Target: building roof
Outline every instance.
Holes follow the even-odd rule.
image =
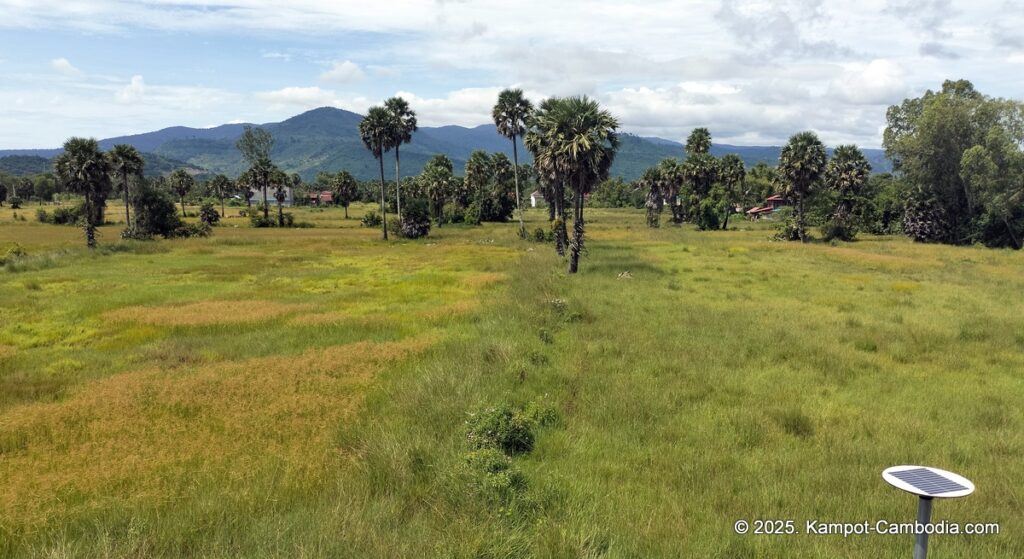
[[[781,196],[783,195],[776,194],[767,198],[766,201],[786,201],[785,197]]]
[[[319,197],[321,201],[326,202],[333,202],[333,194],[329,191],[324,191],[319,194]]]
[[[751,209],[746,212],[748,214],[755,215],[765,213],[769,213],[773,211],[773,208],[769,207],[756,207]]]

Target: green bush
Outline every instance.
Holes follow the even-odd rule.
[[[144,241],[153,239],[153,235],[149,233],[142,231],[135,227],[130,226],[121,231],[120,237],[124,240],[137,240]]]
[[[219,213],[211,202],[204,202],[201,206],[199,214],[201,223],[211,226],[215,225],[220,221],[221,217]]]
[[[495,497],[500,501],[507,501],[527,488],[527,481],[525,477],[518,469],[514,467],[510,458],[496,449],[486,448],[473,451],[466,454],[466,465],[472,477],[472,483],[478,491],[486,495]]]
[[[465,210],[463,216],[463,222],[470,225],[481,225],[481,210],[480,205],[476,202],[472,202]]]
[[[534,231],[531,239],[535,242],[541,243],[545,242],[547,238],[547,234],[543,228],[538,227]]]
[[[535,437],[533,431],[534,423],[521,411],[508,406],[503,406],[495,408],[488,408],[470,415],[466,423],[467,427],[467,437],[472,447],[478,449],[490,448],[498,449],[510,454],[525,453],[533,449]]]
[[[411,199],[403,209],[400,231],[401,235],[406,238],[413,239],[419,238],[425,236],[429,233],[431,226],[430,218],[426,201],[419,199]]]
[[[277,224],[277,217],[275,216],[264,217],[262,209],[254,208],[248,212],[248,217],[250,222],[250,226],[256,228],[266,228],[275,227]]]
[[[380,227],[383,219],[379,213],[375,210],[370,210],[361,218],[361,225],[365,227],[371,228]]]
[[[52,218],[44,209],[40,208],[36,212],[36,216],[37,220],[41,223],[52,223]]]
[[[850,242],[855,240],[856,236],[856,229],[848,223],[844,223],[833,219],[825,222],[821,228],[823,239],[827,241],[843,241]]]
[[[175,203],[166,191],[148,184],[139,184],[132,192],[134,215],[134,229],[129,234],[130,238],[143,239],[159,235],[167,238],[174,237],[177,230],[183,225]],[[56,222],[58,209],[54,215]]]
[[[208,224],[202,223],[185,223],[178,227],[171,236],[178,238],[196,238],[207,237],[212,233],[212,229]]]
[[[13,196],[8,199],[9,204],[12,209],[20,209],[23,202],[21,198],[17,196]]]
[[[443,223],[459,223],[463,222],[465,215],[464,209],[454,202],[450,202],[443,205],[441,218]]]
[[[83,213],[83,209],[81,205],[67,207],[56,207],[52,213],[50,213],[40,207],[36,212],[36,217],[39,222],[44,223],[63,225],[76,225],[81,218]]]

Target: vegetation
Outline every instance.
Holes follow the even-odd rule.
[[[132,227],[130,212],[131,189],[130,185],[132,180],[138,180],[142,178],[145,164],[143,158],[135,148],[129,145],[119,144],[107,153],[110,168],[115,178],[119,181],[119,185],[122,192],[125,212],[125,224]]]
[[[510,139],[513,149],[513,168],[515,187],[515,195],[516,209],[519,214],[520,236],[525,237],[526,233],[522,212],[517,138],[522,137],[526,130],[527,121],[531,118],[533,109],[532,103],[526,99],[522,89],[506,89],[499,94],[497,102],[492,111],[492,116],[498,133]]]
[[[792,137],[782,151],[778,171],[787,195],[794,199],[796,216],[795,227],[795,236],[802,242],[807,242],[807,207],[809,198],[814,195],[825,172],[826,162],[826,154],[824,146],[814,132],[802,132]]]
[[[247,175],[240,178],[239,183],[262,191],[262,205],[264,221],[269,219],[268,189],[270,185],[270,178],[273,167],[271,156],[274,140],[271,133],[261,128],[254,128],[247,126],[235,145],[248,165]],[[252,194],[247,194],[247,199],[251,198]]]
[[[385,180],[383,166],[383,155],[393,147],[394,128],[392,115],[385,107],[372,107],[367,113],[366,117],[359,123],[359,132],[364,145],[374,156],[378,160],[380,175],[380,193],[381,223],[384,241],[388,239],[386,208]],[[398,161],[396,157],[396,170]]]
[[[82,195],[84,200],[83,225],[87,246],[91,248],[96,248],[96,227],[103,222],[104,209],[111,187],[109,163],[100,150],[97,142],[93,139],[71,138],[64,145],[64,151],[55,161],[55,168],[62,182],[70,192]]]

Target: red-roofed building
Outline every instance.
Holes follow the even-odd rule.
[[[768,197],[763,205],[749,209],[745,213],[747,217],[754,220],[769,216],[779,209],[790,205],[789,201],[784,196],[776,194]]]
[[[333,194],[329,191],[324,191],[320,192],[310,192],[308,195],[308,200],[311,205],[316,206],[332,204],[333,202]]]

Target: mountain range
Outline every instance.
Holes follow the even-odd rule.
[[[378,164],[361,142],[358,132],[361,115],[340,109],[324,107],[306,112],[281,122],[258,125],[272,133],[275,140],[272,156],[276,164],[288,173],[297,173],[306,181],[312,180],[318,172],[346,169],[359,179],[366,180],[379,176]],[[164,174],[178,167],[188,167],[199,173],[221,173],[235,177],[244,171],[245,165],[234,144],[247,124],[227,124],[211,128],[172,127],[153,132],[99,140],[104,151],[118,144],[131,144],[143,153],[147,163],[147,174]],[[433,155],[442,153],[450,157],[458,174],[474,149],[513,155],[511,142],[498,134],[493,123],[470,128],[458,126],[422,127],[413,134],[412,143],[401,146],[402,174],[406,176],[418,173]],[[647,168],[668,157],[683,158],[683,144],[665,139],[623,134],[611,173],[630,181],[636,178]],[[60,153],[60,149],[40,150],[0,150],[0,171],[18,174],[46,171],[50,166],[50,159]],[[776,165],[781,147],[775,146],[738,146],[714,143],[711,153],[719,157],[728,153],[738,154],[749,167],[761,162]],[[876,172],[887,172],[892,169],[882,150],[864,149],[865,154]],[[521,163],[532,159],[520,140],[518,150]],[[385,161],[386,176],[393,177],[393,157],[389,155]]]

